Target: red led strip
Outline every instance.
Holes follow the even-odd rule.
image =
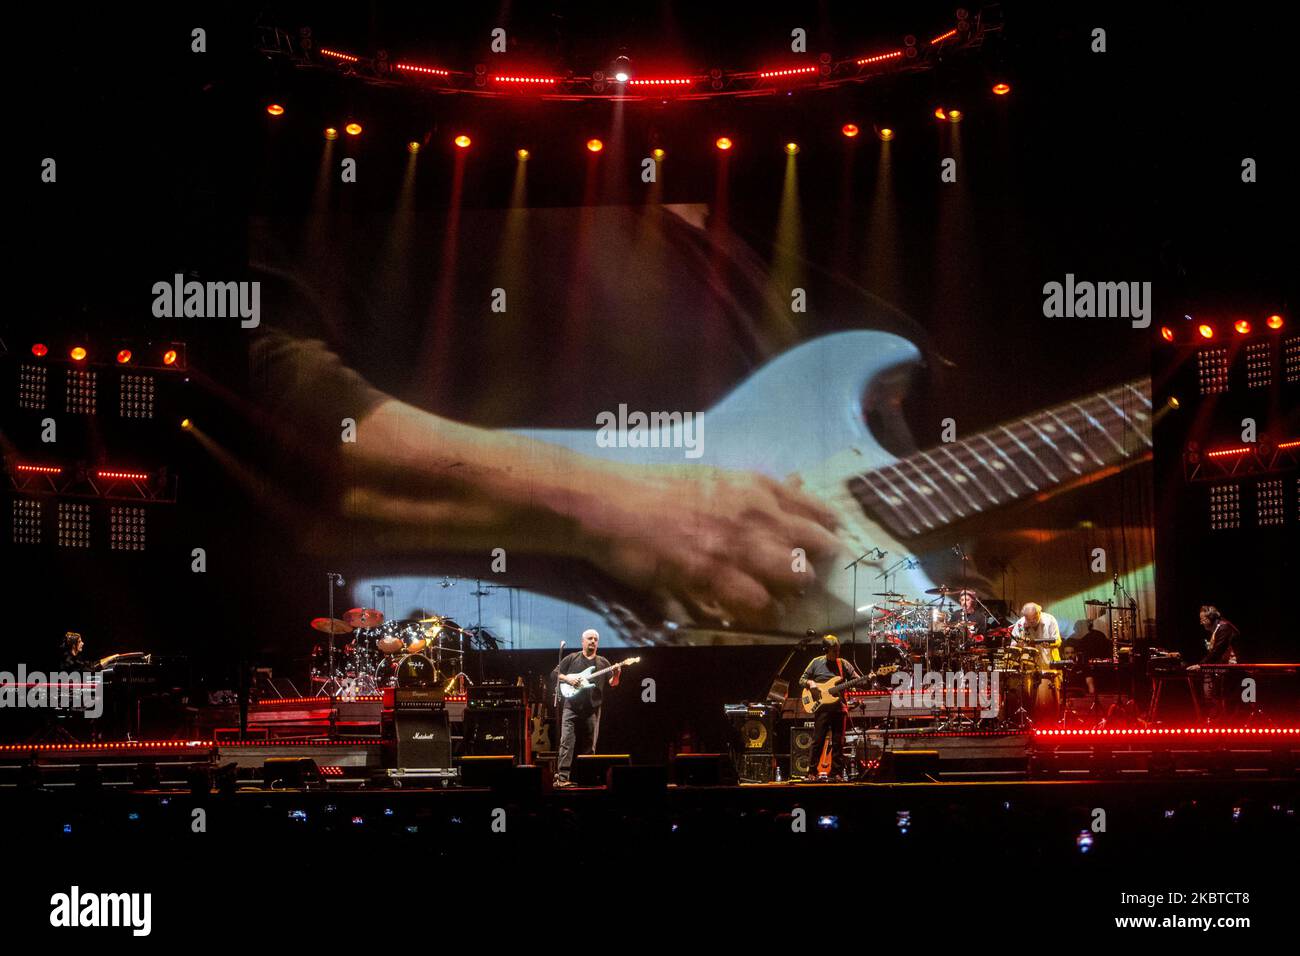
[[[15,466],[15,470],[25,472],[41,474],[58,474],[62,472],[62,467],[49,466],[27,465],[20,464]]]
[[[930,41],[931,45],[935,45],[956,35],[958,31],[956,29],[952,29]]]
[[[357,62],[359,57],[325,48],[321,48],[320,52],[323,55],[349,62]]]
[[[1261,728],[1239,727],[1224,728],[1206,727],[1187,727],[1183,728],[1160,728],[1089,730],[1054,729],[1041,729],[1034,732],[1036,737],[1137,737],[1208,736],[1272,737],[1300,735],[1300,728]]]
[[[293,704],[304,704],[308,703],[327,704],[334,703],[340,700],[347,702],[374,702],[383,700],[381,695],[364,695],[343,699],[344,698],[332,699],[324,695],[315,697],[279,698],[275,699],[258,701],[256,706],[267,706]]]
[[[694,80],[689,78],[673,78],[671,79],[633,79],[627,82],[629,86],[688,86],[693,84]]]
[[[773,71],[766,71],[759,73],[759,77],[764,79],[769,78],[774,78],[815,73],[818,68],[814,66],[795,68]]]
[[[146,480],[150,477],[148,473],[108,471],[101,470],[96,472],[97,477],[104,479]]]
[[[493,82],[504,83],[546,85],[555,83],[555,78],[547,77],[513,76],[503,75],[492,76]]]
[[[400,62],[396,64],[396,69],[409,72],[446,77],[450,75],[449,71],[445,69],[419,66]]]
[[[1215,458],[1236,455],[1242,455],[1247,454],[1255,450],[1249,447],[1236,448],[1220,450],[1206,453],[1208,458]]]
[[[856,65],[863,66],[885,61],[904,56],[903,51],[900,50],[856,60]]]

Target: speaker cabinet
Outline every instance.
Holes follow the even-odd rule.
[[[812,749],[814,737],[814,729],[811,722],[806,726],[795,726],[790,729],[790,779],[804,779],[815,774],[815,769],[812,765]]]
[[[448,769],[452,767],[450,725],[446,710],[431,710],[410,712],[396,712],[393,717],[396,740],[396,764],[399,769]]]
[[[525,723],[523,708],[504,707],[500,708],[466,709],[464,724],[464,736],[465,754],[469,756],[512,756],[519,764],[524,762]]]

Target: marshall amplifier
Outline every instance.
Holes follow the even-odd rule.
[[[448,769],[452,767],[451,739],[450,726],[443,693],[432,678],[432,664],[426,669],[417,663],[405,674],[399,669],[398,684],[393,693],[393,723],[396,742],[396,763],[400,769]]]

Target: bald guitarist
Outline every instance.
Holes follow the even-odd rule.
[[[861,674],[852,663],[840,657],[839,641],[835,635],[828,634],[823,639],[824,654],[811,660],[800,678],[799,685],[811,693],[816,703],[812,753],[814,762],[823,751],[827,734],[831,734],[831,757],[830,780],[843,780],[843,754],[846,720],[845,706],[841,696],[822,693],[817,686],[838,677],[845,682],[859,678]]]

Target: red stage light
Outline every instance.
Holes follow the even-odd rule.
[[[1211,339],[1214,335],[1214,330],[1211,325],[1202,323],[1198,327],[1198,331],[1201,336],[1206,339]]]
[[[87,356],[87,350],[83,347],[77,346],[70,349],[70,357],[75,361],[83,361]]]
[[[141,480],[147,480],[149,477],[148,473],[134,472],[125,472],[105,470],[100,470],[96,472],[97,476],[102,479]]]
[[[326,140],[332,141],[338,139],[338,130],[333,127],[327,127],[324,131],[324,135]]]
[[[947,120],[947,112],[942,106],[935,108],[934,115],[939,120]]]
[[[848,138],[853,138],[859,135],[859,127],[854,124],[850,123],[844,125],[841,131],[844,136]]]
[[[818,67],[812,66],[807,67],[795,68],[780,70],[764,71],[759,73],[759,77],[763,79],[800,75],[804,75],[817,72]]]
[[[168,349],[163,353],[162,360],[164,364],[169,366],[175,364],[178,358],[178,354],[176,350],[172,349]]]
[[[1268,317],[1266,321],[1268,328],[1275,330],[1283,328],[1284,322],[1283,317],[1279,314],[1275,314]]]
[[[1237,447],[1239,448],[1224,449],[1208,452],[1206,458],[1216,458],[1240,455],[1248,454],[1256,449],[1249,447]]]
[[[62,472],[62,467],[19,464],[14,466],[16,471],[39,474],[58,474]]]
[[[461,149],[467,149],[472,144],[472,140],[468,135],[460,134],[453,141],[455,146]]]
[[[400,71],[417,73],[444,77],[449,76],[449,71],[445,69],[419,66],[407,63],[398,62],[395,68]]]
[[[345,130],[349,135],[356,136],[362,132],[362,128],[361,124],[354,122],[345,125]]]
[[[1010,84],[1005,83],[997,83],[992,88],[992,92],[996,95],[1003,96],[1009,94],[1011,90]]]
[[[864,66],[904,56],[903,51],[899,50],[892,52],[859,59],[855,61],[857,66]]]
[[[279,104],[273,103],[267,106],[266,109],[269,114],[273,116],[280,116],[284,114],[285,110],[283,106]]]
[[[694,80],[690,78],[666,78],[664,79],[633,79],[628,82],[628,86],[655,86],[659,87],[670,86],[689,86],[693,84]]]
[[[556,78],[548,77],[526,76],[499,76],[492,76],[493,81],[502,83],[544,85],[553,84]]]
[[[603,148],[603,142],[598,139],[594,138],[587,141],[586,148],[593,153],[599,153]]]
[[[1161,326],[1160,333],[1163,339],[1168,342],[1173,342],[1175,338],[1174,332],[1167,326]]]
[[[732,149],[733,143],[731,139],[727,137],[719,137],[715,142],[716,148],[722,151],[726,151]]]
[[[116,359],[119,364],[128,364],[132,358],[132,352],[128,349],[122,349],[117,354]]]
[[[358,62],[358,57],[327,48],[321,48],[321,54],[329,57],[351,63]]]
[[[31,347],[31,351],[34,356],[39,358],[48,355],[48,347],[42,343],[34,343]]]
[[[930,41],[932,45],[936,45],[956,35],[958,31],[956,29],[952,29],[936,37]]]
[[[1235,331],[1239,334],[1249,334],[1251,330],[1251,324],[1248,320],[1243,319],[1235,321],[1234,325]]]

